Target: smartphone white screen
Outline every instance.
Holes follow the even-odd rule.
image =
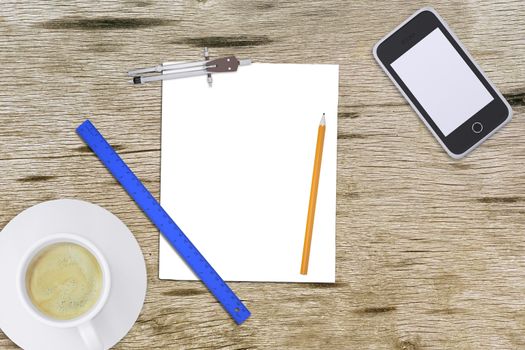
[[[493,100],[491,95],[447,39],[438,27],[393,62],[391,66],[429,115],[443,134],[447,136],[453,131]]]

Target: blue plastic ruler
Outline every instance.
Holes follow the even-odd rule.
[[[76,130],[78,134],[91,149],[142,210],[160,231],[187,264],[201,280],[231,316],[237,324],[241,324],[250,316],[250,312],[241,301],[186,236],[154,197],[109,144],[90,121],[86,120]]]

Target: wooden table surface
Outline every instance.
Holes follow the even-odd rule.
[[[3,0],[0,15],[0,170],[0,229],[22,209],[50,199],[77,198],[99,204],[116,214],[134,233],[146,258],[149,282],[145,306],[136,325],[115,349],[508,349],[525,348],[525,87],[525,5],[521,0],[435,2],[433,6],[444,17],[492,81],[512,104],[514,120],[465,159],[457,162],[448,157],[375,62],[371,52],[375,42],[423,5],[416,1],[326,1],[230,0],[170,1],[142,0],[91,2],[31,1]],[[155,195],[159,196],[161,101],[160,84],[137,87],[127,85],[126,70],[169,60],[198,60],[206,44],[214,57],[231,53],[260,62],[289,63],[327,63],[340,65],[337,203],[337,263],[335,284],[232,283],[232,287],[243,299],[254,314],[245,324],[237,327],[200,282],[158,281],[158,232],[73,131],[88,115]],[[0,349],[17,347],[0,333]]]

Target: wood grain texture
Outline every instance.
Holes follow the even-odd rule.
[[[453,161],[442,150],[378,66],[371,55],[372,44],[423,5],[415,1],[320,1],[236,0],[164,1],[152,0],[81,2],[3,0],[0,16],[0,61],[2,68],[0,83],[0,228],[24,208],[49,199],[78,198],[101,205],[116,214],[135,234],[146,258],[149,280],[146,302],[137,324],[115,349],[514,349],[525,348],[525,126],[525,6],[521,0],[435,2],[433,6],[441,13],[483,69],[513,105],[514,120],[463,161]],[[158,232],[73,131],[87,114],[157,197],[159,193],[160,141],[160,85],[128,86],[124,73],[129,69],[175,59],[200,59],[202,45],[208,45],[214,57],[231,53],[260,62],[291,63],[331,63],[340,65],[340,81],[337,210],[337,284],[231,283],[234,290],[244,299],[254,316],[238,328],[199,282],[158,281]],[[0,333],[0,349],[17,347]]]

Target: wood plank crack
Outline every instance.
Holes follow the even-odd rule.
[[[72,17],[51,20],[44,22],[39,25],[42,28],[52,30],[104,30],[127,29],[138,29],[170,25],[176,22],[173,20],[168,20],[157,18],[142,17],[134,18],[107,17],[95,18]]]
[[[194,47],[208,47],[212,48],[225,47],[236,47],[257,46],[270,44],[274,41],[266,36],[257,36],[242,35],[238,36],[214,36],[191,38],[187,38],[171,42],[173,44],[183,44],[188,45]]]

